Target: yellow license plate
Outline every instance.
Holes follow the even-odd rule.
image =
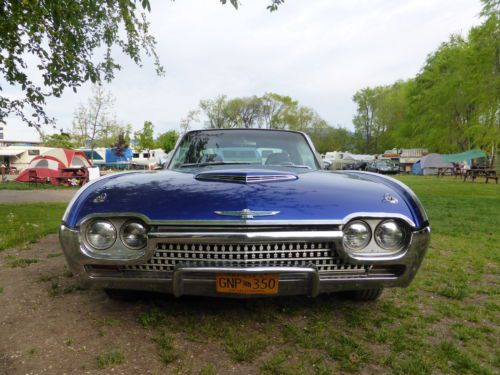
[[[222,293],[247,294],[262,294],[269,295],[278,293],[279,278],[279,274],[216,274],[216,288],[217,292]]]

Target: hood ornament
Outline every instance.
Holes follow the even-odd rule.
[[[251,219],[255,217],[268,216],[272,216],[277,214],[281,211],[255,211],[248,209],[244,209],[240,211],[214,211],[216,215],[229,216],[238,216],[242,218],[240,219]]]

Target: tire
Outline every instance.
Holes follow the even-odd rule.
[[[383,292],[383,288],[379,288],[375,289],[371,289],[359,290],[349,292],[349,298],[353,300],[360,301],[373,301],[378,299],[382,293]]]
[[[105,292],[109,299],[116,301],[127,302],[134,302],[140,299],[141,295],[139,291],[130,290],[110,289],[104,289]]]

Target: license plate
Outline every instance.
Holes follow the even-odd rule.
[[[222,293],[247,294],[278,294],[279,274],[216,274],[216,288],[217,292]]]

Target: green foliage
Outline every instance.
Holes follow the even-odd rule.
[[[24,0],[26,1],[8,0],[0,2],[0,74],[8,84],[15,86],[22,92],[19,98],[0,97],[0,122],[10,115],[18,116],[30,126],[34,127],[43,137],[42,124],[54,123],[54,119],[45,112],[46,97],[60,97],[68,87],[75,92],[85,82],[99,83],[112,81],[116,71],[122,68],[115,60],[113,52],[119,50],[131,59],[135,64],[142,66],[143,55],[152,56],[157,74],[161,76],[164,72],[156,52],[156,40],[150,33],[150,26],[145,13],[151,11],[150,0],[132,0],[128,1],[116,0],[99,1],[89,0]],[[273,13],[284,0],[271,0],[267,8]],[[37,67],[37,73],[32,77],[29,70],[33,67]],[[238,8],[239,0],[229,0],[234,7]],[[38,74],[42,75],[42,83],[38,82]],[[224,5],[228,0],[220,0]]]
[[[53,121],[44,111],[45,99],[49,96],[60,97],[66,88],[76,89],[88,80],[94,83],[110,81],[121,67],[112,56],[112,50],[117,47],[140,66],[143,54],[152,55],[158,75],[163,72],[155,51],[156,41],[149,33],[149,24],[140,8],[149,10],[149,0],[133,1],[110,0],[105,2],[89,0],[78,1],[74,0],[58,1],[53,0],[33,1],[8,0],[0,3],[0,49],[2,53],[0,60],[0,73],[8,84],[17,86],[22,92],[21,98],[15,99],[4,96],[0,97],[0,121],[11,114],[21,117],[26,123],[39,129],[42,123],[48,124]],[[29,68],[35,66],[43,79],[42,86],[29,75]],[[102,58],[97,58],[96,53],[102,53]]]
[[[308,132],[314,129],[327,128],[327,123],[313,109],[299,105],[298,101],[293,100],[289,97],[273,93],[268,93],[261,97],[254,96],[250,97],[239,97],[228,99],[226,95],[221,95],[213,100],[204,100],[200,101],[200,109],[204,112],[208,119],[208,128],[255,128],[284,129]]]
[[[47,136],[43,138],[43,145],[47,147],[61,148],[70,149],[74,148],[74,145],[71,139],[71,135],[67,133],[61,133],[59,134],[54,134]]]
[[[157,137],[156,142],[157,147],[161,148],[167,153],[171,151],[174,148],[179,136],[178,132],[174,130],[170,130],[166,132],[161,134]]]
[[[153,123],[149,121],[144,121],[144,125],[142,130],[135,133],[134,135],[135,147],[138,151],[154,149],[156,145],[154,138],[154,127]]]
[[[500,27],[499,2],[495,0],[483,0],[484,8],[482,14],[486,18],[482,24],[471,29],[466,38],[454,34],[428,57],[424,67],[414,79],[404,82],[396,82],[394,85],[368,88],[359,91],[353,96],[358,108],[353,120],[358,138],[362,140],[360,147],[364,152],[378,153],[393,147],[425,147],[434,151],[446,153],[461,151],[473,148],[482,148],[494,155],[500,142],[500,51]]]

